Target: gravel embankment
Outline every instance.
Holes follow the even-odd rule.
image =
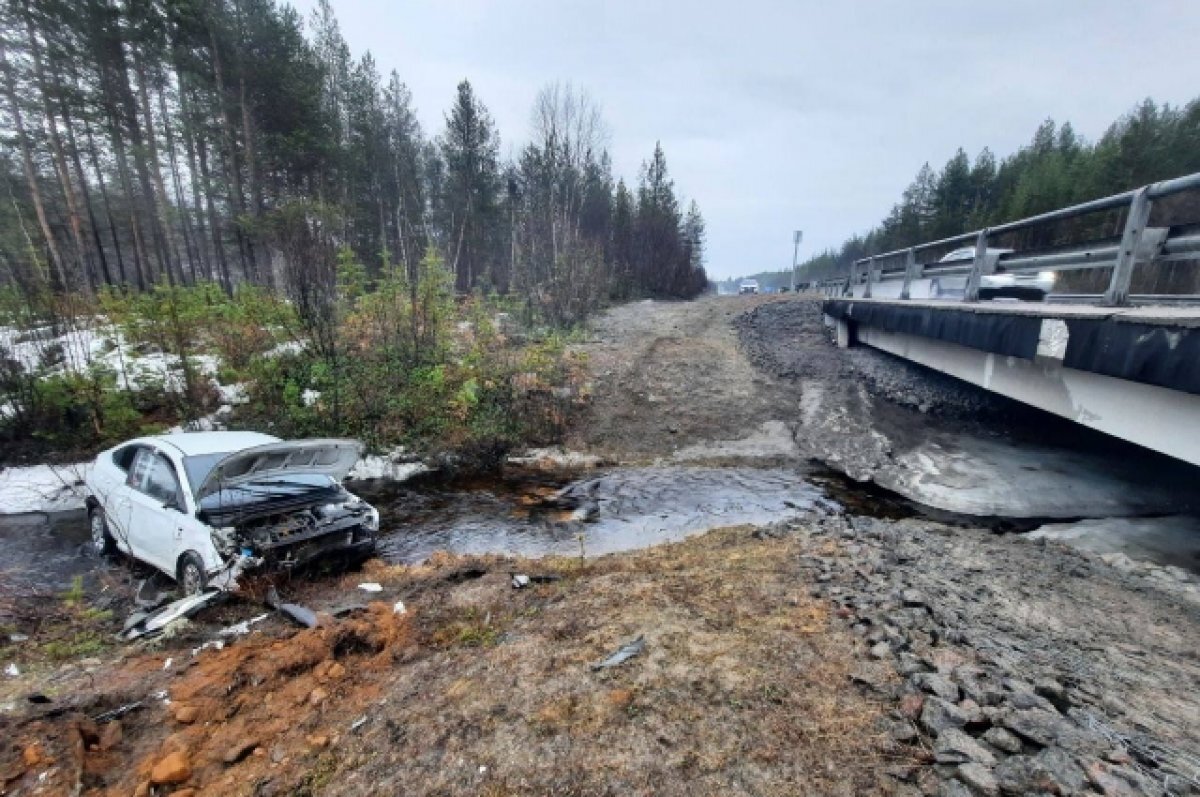
[[[865,660],[853,676],[865,689],[894,700],[892,738],[927,751],[928,766],[894,767],[888,774],[921,793],[946,795],[1051,794],[1161,795],[1200,794],[1200,656],[1200,591],[1193,576],[1175,567],[1110,567],[1104,558],[1056,545],[913,519],[893,521],[833,515],[801,532],[831,542],[819,555],[802,556],[816,583],[815,593],[827,597],[861,641]]]

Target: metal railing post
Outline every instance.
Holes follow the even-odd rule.
[[[1108,287],[1101,303],[1107,306],[1123,306],[1129,303],[1129,291],[1133,269],[1141,240],[1144,234],[1149,217],[1152,203],[1148,195],[1150,185],[1137,191],[1131,200],[1119,250]]]
[[[914,248],[910,248],[906,251],[906,256],[904,280],[901,292],[900,298],[906,300],[910,299],[911,282],[916,278],[916,260]]]
[[[964,293],[964,302],[977,302],[982,276],[990,274],[994,265],[994,260],[987,257],[988,227],[979,231],[976,241],[974,257],[971,270]]]
[[[872,298],[872,283],[875,264],[875,257],[873,256],[866,262],[866,280],[863,298]]]

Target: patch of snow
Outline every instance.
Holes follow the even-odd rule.
[[[573,469],[592,469],[605,465],[604,459],[596,455],[573,451],[555,447],[529,449],[521,455],[508,457],[506,461],[508,465],[544,470]]]
[[[40,465],[28,467],[13,467],[0,470],[0,514],[18,514],[36,512],[57,512],[83,508],[85,496],[84,481],[92,466],[91,462],[62,466]]]
[[[762,423],[759,428],[741,439],[700,443],[675,451],[672,458],[677,461],[696,461],[730,459],[797,459],[801,454],[790,429],[783,421],[771,420]]]
[[[358,461],[348,475],[346,479],[355,480],[386,479],[394,481],[403,481],[430,470],[428,466],[418,461],[407,461],[405,449],[401,447],[384,456],[378,455],[368,455]]]
[[[1196,495],[1181,475],[1165,474],[1132,459],[1113,461],[1110,457],[1086,451],[1013,442],[953,433],[932,433],[914,447],[896,454],[870,477],[881,486],[927,506],[956,513],[1028,518],[1109,518],[1156,514],[1181,514],[1195,509]]]
[[[1102,555],[1115,554],[1152,562],[1164,566],[1173,566],[1196,570],[1200,555],[1200,518],[1188,515],[1139,518],[1099,518],[1066,523],[1045,524],[1027,535],[1027,539],[1043,539],[1061,542],[1079,549]]]
[[[213,379],[214,386],[223,404],[228,405],[246,404],[249,400],[247,385],[243,383],[236,383],[228,385],[223,385]]]
[[[265,352],[261,355],[268,358],[273,358],[290,354],[297,354],[302,352],[308,347],[304,341],[284,341]]]
[[[309,407],[313,406],[321,397],[322,393],[319,391],[312,389],[305,389],[301,395],[301,399],[304,406]]]
[[[119,331],[102,317],[80,320],[77,328],[56,335],[50,326],[27,329],[0,326],[0,348],[5,348],[29,373],[41,371],[48,375],[86,372],[91,366],[105,366],[115,373],[118,386],[127,389],[139,389],[160,383],[168,392],[181,392],[183,387],[179,357],[161,352],[140,353],[134,350]],[[216,356],[201,354],[189,358],[197,375],[210,378],[218,372],[219,360]],[[61,361],[42,369],[43,355],[57,347],[61,349]]]

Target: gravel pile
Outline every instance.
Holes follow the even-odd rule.
[[[819,594],[832,601],[835,613],[862,639],[863,660],[853,677],[866,689],[895,701],[888,733],[909,759],[926,763],[891,767],[899,794],[994,795],[1054,794],[1157,795],[1200,794],[1200,699],[1194,687],[1200,682],[1200,590],[1194,576],[1161,568],[1130,569],[1072,549],[914,519],[894,521],[831,514],[802,527],[814,540],[803,560]]]
[[[839,350],[830,341],[830,334],[822,323],[821,301],[814,300],[771,303],[756,307],[735,320],[742,346],[754,364],[777,377],[788,379],[835,380],[863,384],[871,395],[898,405],[946,417],[964,417],[978,419],[982,416],[1008,415],[1025,411],[1020,405],[947,376],[865,346]]]

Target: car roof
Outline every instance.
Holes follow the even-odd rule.
[[[217,453],[230,453],[265,444],[279,441],[279,438],[257,432],[237,431],[211,431],[207,432],[184,432],[159,435],[141,439],[145,441],[170,444],[185,456],[198,456]]]

